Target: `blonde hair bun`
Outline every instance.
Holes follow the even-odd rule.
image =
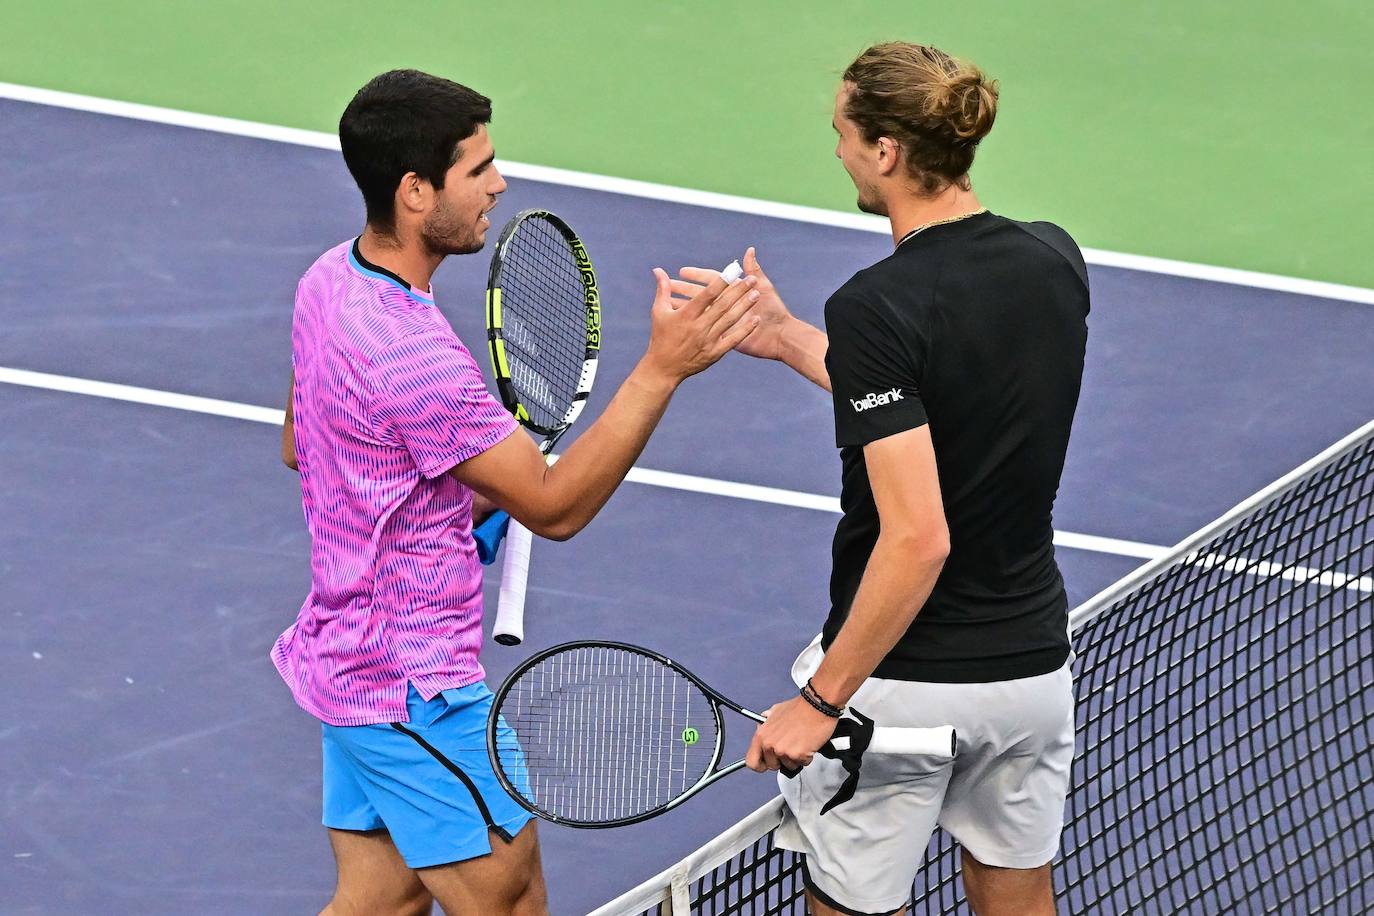
[[[910,171],[927,191],[934,191],[946,184],[963,180],[972,164],[976,145],[992,130],[998,107],[998,84],[971,63],[959,60],[937,48],[904,42],[889,42],[871,46],[856,58],[844,72],[843,80],[850,86],[844,114],[857,125],[866,142],[874,143],[881,137],[891,137],[901,145]]]
[[[930,117],[946,122],[949,131],[962,140],[978,142],[990,132],[996,116],[998,89],[996,82],[987,80],[980,69],[962,63],[958,69],[933,85],[928,96],[927,111]]]

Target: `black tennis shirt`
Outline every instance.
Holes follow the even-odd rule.
[[[843,514],[834,537],[830,613],[823,633],[828,648],[845,620],[879,534],[880,522],[865,465],[863,445],[929,423],[950,539],[950,552],[934,589],[905,634],[873,673],[875,677],[938,682],[990,682],[1045,674],[1060,668],[1068,657],[1067,598],[1053,550],[1052,510],[1063,467],[1083,371],[1089,301],[1086,269],[1078,247],[1064,230],[1047,222],[1023,223],[987,213],[932,227],[907,239],[887,258],[855,275],[829,299],[824,312],[830,342],[826,362],[833,388],[837,446],[841,448]]]

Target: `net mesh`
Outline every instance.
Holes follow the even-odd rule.
[[[524,219],[508,242],[498,281],[502,291],[503,334],[512,383],[534,426],[551,430],[562,425],[577,393],[587,352],[587,309],[583,276],[567,240],[554,225],[536,216]]]
[[[1374,473],[1373,426],[1292,482],[1234,517],[1113,599],[1074,614],[1078,745],[1055,884],[1061,911],[1076,913],[1364,913],[1374,911],[1374,780],[1374,722]],[[771,832],[749,837],[732,860],[693,881],[691,913],[802,914],[800,868],[794,854],[773,847]],[[949,835],[936,833],[912,892],[912,913],[966,914],[957,850]],[[597,915],[674,913],[666,893],[651,903],[641,894],[631,909],[603,908]]]
[[[503,742],[498,748],[498,762],[524,799],[551,817],[586,824],[602,825],[634,817],[669,803],[708,772],[715,759],[719,728],[712,702],[691,680],[657,659],[639,652],[597,644],[563,649],[534,664],[507,687],[500,701],[500,713],[519,745]]]

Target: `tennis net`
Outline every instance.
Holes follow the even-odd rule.
[[[1364,913],[1374,909],[1374,674],[1374,433],[1371,422],[1074,611],[1070,619],[1075,644],[1078,747],[1055,883],[1062,910],[1074,913]],[[800,867],[795,854],[773,847],[772,831],[782,816],[777,798],[692,856],[595,912],[593,916],[766,916],[804,913]],[[957,849],[947,834],[936,833],[912,893],[912,913],[965,914]]]

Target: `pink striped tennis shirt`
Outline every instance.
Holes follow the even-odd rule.
[[[445,472],[502,440],[518,426],[488,390],[474,360],[427,294],[411,289],[404,280],[364,260],[355,243],[343,243],[321,256],[298,283],[292,332],[295,443],[306,522],[311,535],[311,588],[295,622],[277,639],[271,657],[301,707],[330,725],[350,726],[407,720],[406,696],[410,684],[428,701],[443,689],[469,685],[484,678],[478,659],[482,638],[482,573],[471,531],[472,492]]]

